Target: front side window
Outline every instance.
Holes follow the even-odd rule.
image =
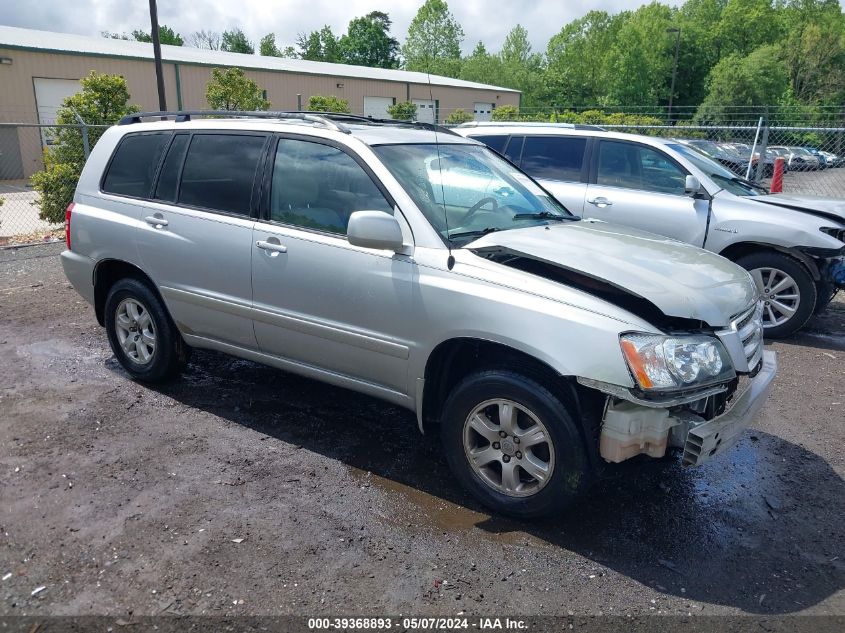
[[[457,245],[463,245],[486,233],[574,219],[561,205],[551,198],[530,178],[486,147],[466,144],[404,144],[377,146],[373,148],[385,166],[390,170],[431,224],[444,238]]]
[[[171,132],[159,132],[127,135],[122,139],[115,153],[103,182],[103,191],[108,193],[143,198],[149,196],[154,176],[163,152],[171,136]]]
[[[686,173],[662,153],[648,147],[627,142],[601,141],[599,147],[597,178],[597,184],[667,194],[684,195]]]
[[[576,182],[580,180],[587,139],[574,137],[552,136],[527,136],[523,148],[520,166],[534,178]]]
[[[336,148],[322,144],[292,139],[281,139],[277,146],[270,192],[270,220],[345,236],[350,215],[355,211],[370,210],[381,211],[392,214],[393,209],[366,172],[351,156]]]
[[[735,175],[721,164],[702,154],[698,151],[680,143],[666,145],[685,158],[708,176],[720,187],[738,196],[757,196],[767,194],[766,189]]]
[[[195,134],[191,140],[182,173],[178,202],[182,204],[243,215],[250,215],[250,204],[256,171],[266,137],[262,135],[228,134]]]

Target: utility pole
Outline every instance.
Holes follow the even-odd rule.
[[[149,0],[151,27],[151,37],[153,45],[155,61],[155,67],[160,111],[166,111],[167,109],[161,56],[161,52],[157,11],[156,0]]]
[[[672,123],[672,113],[676,79],[678,64],[680,33],[681,29],[676,27],[666,28],[666,33],[674,33],[676,36],[673,67],[669,99],[668,108],[668,121],[671,126]]]

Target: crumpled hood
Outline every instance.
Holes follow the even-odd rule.
[[[771,195],[745,198],[749,200],[765,204],[775,205],[836,220],[845,224],[845,200],[828,198],[818,196],[789,194],[773,194]]]
[[[490,233],[464,247],[479,253],[498,248],[512,254],[534,259],[604,281],[652,303],[667,316],[700,320],[714,327],[729,325],[731,319],[750,305],[759,295],[750,276],[745,270],[721,256],[687,244],[638,230],[597,221],[585,220]]]

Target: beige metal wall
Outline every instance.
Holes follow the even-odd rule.
[[[93,71],[122,75],[126,79],[132,102],[144,110],[158,110],[158,99],[153,61],[88,55],[66,54],[0,48],[0,57],[12,58],[12,64],[0,64],[0,121],[37,123],[37,113],[33,78],[79,79]],[[364,96],[393,97],[397,102],[409,99],[434,99],[438,101],[441,122],[453,109],[460,108],[472,112],[474,102],[490,102],[496,105],[519,105],[519,93],[471,89],[387,81],[269,71],[248,70],[244,72],[266,90],[273,109],[288,110],[297,109],[297,94],[301,95],[302,107],[306,108],[310,95],[334,95],[347,100],[353,113],[362,113]],[[177,73],[180,80],[182,109],[204,109],[208,107],[205,97],[206,84],[210,78],[212,67],[164,62],[166,96],[169,109],[176,110],[179,106],[177,94]],[[20,143],[24,172],[27,177],[42,167],[40,149],[31,143]]]

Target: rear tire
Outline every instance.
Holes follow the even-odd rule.
[[[806,324],[815,311],[818,299],[817,287],[810,273],[804,265],[788,255],[774,252],[758,252],[738,258],[735,262],[750,272],[764,301],[763,319],[764,337],[772,339],[785,338],[793,334]]]
[[[109,342],[114,355],[123,367],[133,378],[143,382],[158,383],[168,381],[177,375],[187,362],[189,350],[157,294],[141,281],[133,278],[126,278],[118,281],[110,288],[104,307],[105,326]]]
[[[521,374],[505,370],[487,370],[470,375],[454,388],[445,403],[441,423],[441,440],[450,468],[464,488],[483,504],[495,512],[524,519],[548,516],[561,513],[590,487],[591,472],[583,440],[569,406],[542,384]]]

